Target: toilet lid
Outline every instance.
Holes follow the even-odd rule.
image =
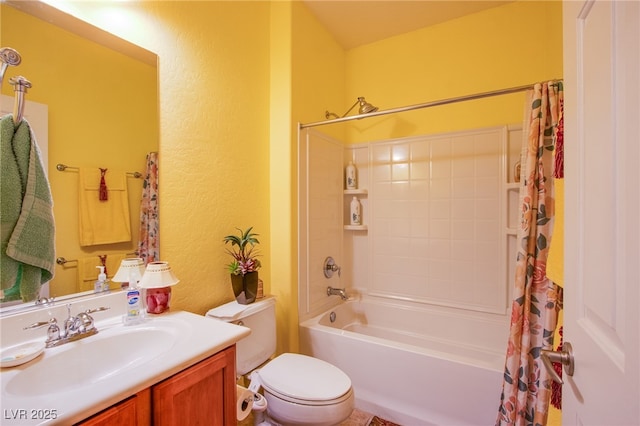
[[[285,353],[272,360],[259,370],[259,375],[263,386],[285,396],[306,401],[327,401],[339,398],[348,392],[351,388],[351,382],[348,376],[338,368],[322,360],[299,354]]]

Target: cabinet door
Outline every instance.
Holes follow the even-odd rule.
[[[153,424],[156,426],[193,425],[227,426],[236,424],[235,396],[236,392],[235,373],[235,345],[175,375],[152,387]]]
[[[83,426],[108,426],[112,425],[125,426],[140,426],[151,425],[150,398],[151,393],[149,389],[146,389],[133,396],[111,407],[106,409],[84,421],[77,424]]]

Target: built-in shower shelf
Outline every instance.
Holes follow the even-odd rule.
[[[506,184],[506,189],[518,189],[520,187],[520,183],[518,182],[511,182]]]
[[[353,231],[364,231],[368,230],[367,225],[344,225],[344,229],[346,230]]]
[[[345,195],[367,195],[367,189],[345,189],[344,192]]]

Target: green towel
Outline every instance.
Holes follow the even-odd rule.
[[[32,301],[38,297],[41,285],[53,277],[55,266],[55,230],[53,214],[53,204],[49,184],[43,168],[37,143],[28,123],[25,119],[15,128],[11,114],[0,119],[0,211],[0,286],[5,292],[5,300],[18,298],[18,292],[23,301]]]

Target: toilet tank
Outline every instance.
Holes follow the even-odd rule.
[[[276,334],[275,297],[269,296],[248,305],[241,305],[234,301],[210,310],[206,315],[215,319],[251,328],[251,334],[236,343],[236,353],[237,375],[245,375],[265,362],[276,352]]]

